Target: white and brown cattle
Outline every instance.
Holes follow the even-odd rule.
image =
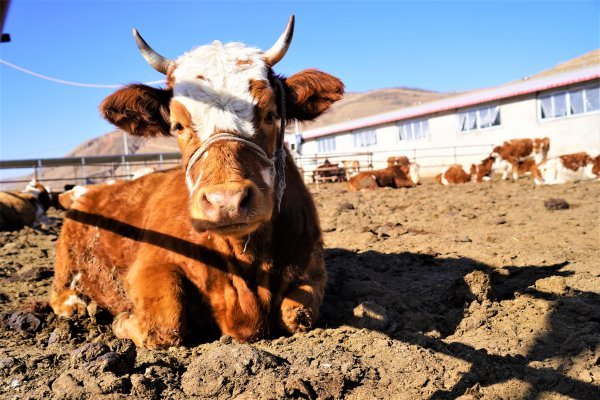
[[[471,177],[473,181],[477,182],[490,181],[492,178],[492,173],[493,169],[494,157],[489,156],[484,159],[478,164],[472,164],[470,171],[472,175]]]
[[[469,172],[466,172],[461,164],[455,164],[450,166],[440,174],[436,175],[435,180],[440,184],[447,186],[453,184],[460,184],[470,182],[472,181],[472,177],[476,174],[476,166],[472,164]]]
[[[550,147],[550,140],[547,138],[523,139],[513,139],[505,142],[500,146],[496,146],[490,155],[495,159],[493,169],[502,173],[502,180],[507,179],[509,171],[512,171],[513,179],[518,180],[518,163],[526,160],[533,159],[536,165],[545,161]]]
[[[13,230],[17,230],[23,228],[24,226],[37,227],[46,221],[46,210],[51,206],[51,200],[48,192],[44,186],[38,181],[33,179],[26,187],[23,191],[18,191],[0,192],[0,231]]]
[[[91,301],[116,316],[112,326],[116,335],[147,347],[162,347],[202,340],[208,332],[229,335],[240,341],[251,341],[269,335],[306,331],[317,321],[326,281],[322,236],[314,203],[283,141],[286,120],[310,121],[320,115],[344,95],[342,81],[319,70],[307,70],[286,78],[273,72],[273,67],[285,55],[292,38],[294,18],[271,50],[263,51],[237,43],[214,43],[197,48],[172,61],[158,54],[134,31],[138,46],[152,67],[167,75],[168,88],[160,89],[138,84],[125,87],[106,98],[99,109],[110,122],[132,134],[143,136],[177,136],[184,168],[150,174],[133,181],[115,183],[82,195],[68,210],[58,243],[51,307],[62,317],[84,312]]]
[[[392,156],[387,158],[387,167],[394,166],[408,167],[411,163],[408,157],[404,156]]]
[[[534,182],[539,185],[544,184],[559,184],[584,180],[600,178],[600,155],[593,157],[583,151],[578,153],[568,154],[546,160],[543,164],[537,165],[532,173],[534,177]]]
[[[360,162],[357,160],[344,160],[343,159],[342,164],[345,174],[346,180],[351,180],[349,179],[356,175],[360,172]]]
[[[405,188],[414,187],[420,183],[419,170],[419,165],[415,163],[411,163],[407,169],[396,165],[380,170],[370,171],[364,171],[351,178],[348,182],[348,190],[352,192],[362,190],[372,190],[380,187]]]

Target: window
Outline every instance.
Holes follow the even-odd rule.
[[[412,140],[427,139],[429,136],[429,131],[428,120],[417,120],[404,123],[399,126],[398,140],[401,141]]]
[[[352,134],[353,143],[354,147],[366,147],[378,144],[377,143],[377,139],[376,132],[372,130],[367,130],[369,131],[364,131],[356,132]]]
[[[317,142],[318,144],[318,152],[320,153],[324,153],[328,152],[335,151],[336,147],[336,143],[335,136],[333,137],[329,137],[320,139],[319,138]]]
[[[547,119],[556,118],[586,113],[600,110],[600,85],[595,85],[582,88],[548,94],[538,98],[538,104],[540,119]]]
[[[458,113],[458,130],[461,132],[490,128],[501,124],[500,111],[500,105],[494,105],[480,108],[467,110]]]

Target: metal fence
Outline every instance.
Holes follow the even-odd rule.
[[[130,179],[138,169],[145,167],[152,167],[157,170],[167,169],[180,165],[181,153],[174,152],[172,153],[163,153],[75,157],[37,159],[15,160],[0,160],[0,171],[11,171],[12,178],[0,177],[0,184],[3,189],[10,189],[17,188],[35,177],[47,185],[59,187],[66,184],[86,184],[103,182],[112,179]]]
[[[411,161],[419,164],[424,175],[433,175],[439,170],[453,164],[464,164],[477,163],[490,154],[495,144],[479,144],[477,145],[447,146],[441,147],[414,148],[399,150],[387,150],[364,152],[330,153],[310,155],[304,155],[295,157],[296,164],[301,168],[306,181],[312,181],[315,171],[327,160],[332,164],[342,166],[343,161],[359,161],[360,171],[384,168],[387,164],[387,157],[407,156]]]
[[[150,167],[160,170],[179,166],[181,161],[181,154],[177,152],[165,153],[139,154],[107,156],[94,156],[17,160],[0,160],[0,171],[9,170],[26,170],[11,179],[0,178],[0,188],[5,189],[12,189],[20,187],[34,177],[48,185],[55,187],[60,187],[65,184],[86,184],[103,182],[110,179],[130,179],[139,168]],[[312,182],[315,170],[327,160],[336,165],[342,166],[342,161],[358,161],[361,170],[370,170],[384,167],[389,156],[407,156],[411,161],[419,163],[424,175],[436,173],[440,169],[452,164],[477,162],[489,155],[494,146],[493,144],[472,145],[420,148],[414,148],[406,150],[334,153],[294,156],[296,164],[300,167],[306,182]]]

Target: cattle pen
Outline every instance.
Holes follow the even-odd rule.
[[[163,152],[158,153],[119,155],[105,155],[53,158],[38,158],[14,160],[0,160],[0,189],[5,190],[18,188],[35,177],[49,186],[59,188],[66,184],[79,184],[83,185],[117,179],[131,179],[137,170],[144,168],[151,168],[161,170],[180,166],[181,156],[180,152]],[[380,151],[312,154],[294,155],[294,159],[303,174],[306,183],[314,182],[314,173],[325,160],[341,166],[343,161],[358,161],[360,170],[371,170],[385,167],[387,158],[391,156],[405,156],[420,165],[422,176],[432,176],[451,164],[465,164],[475,163],[489,155],[494,146],[493,144],[470,145],[420,148],[400,151]],[[11,177],[6,177],[4,171],[11,171]]]

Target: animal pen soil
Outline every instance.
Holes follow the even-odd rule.
[[[320,191],[313,188],[326,243],[325,256],[329,278],[319,326],[307,333],[241,345],[226,337],[191,348],[175,348],[159,351],[135,349],[129,341],[115,339],[110,330],[111,318],[98,309],[91,319],[62,319],[31,303],[49,299],[55,246],[62,214],[51,214],[58,225],[37,231],[29,228],[0,234],[0,325],[0,398],[37,399],[131,398],[144,399],[232,398],[247,399],[289,398],[322,399],[478,399],[482,398],[593,399],[600,395],[600,322],[599,211],[600,185],[592,181],[564,185],[535,187],[528,178],[517,182],[493,182],[443,187],[430,182],[411,189],[393,189],[348,193],[344,184],[321,185]],[[549,199],[564,199],[569,207],[545,207]]]

